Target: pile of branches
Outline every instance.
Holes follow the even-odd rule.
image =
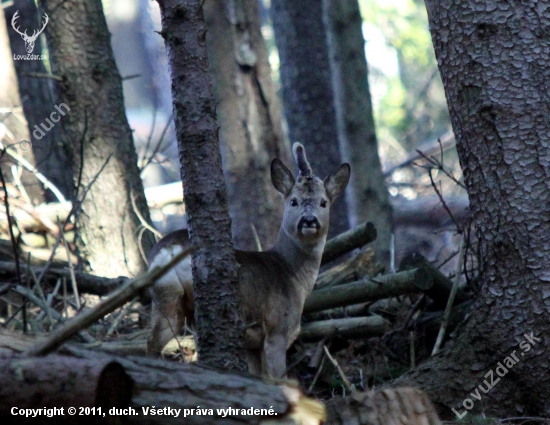
[[[298,345],[290,363],[297,369],[295,374],[316,397],[324,398],[334,396],[334,389],[340,387],[343,393],[351,391],[354,386],[363,389],[395,378],[437,352],[446,338],[464,318],[471,308],[469,297],[459,286],[464,255],[464,243],[458,253],[458,265],[453,281],[442,273],[426,259],[417,253],[410,255],[403,259],[397,272],[384,274],[381,266],[373,263],[374,251],[365,246],[376,238],[376,231],[370,222],[328,241],[323,259],[323,272],[319,275],[315,289],[305,302],[302,326]],[[319,385],[319,377],[328,385]],[[334,367],[323,367],[331,363]]]
[[[407,365],[403,370],[413,367],[427,354],[415,351],[415,339],[420,335],[433,343],[442,327],[447,327],[447,335],[469,310],[468,296],[457,287],[458,279],[453,282],[420,256],[413,256],[403,261],[399,271],[385,274],[382,267],[373,262],[374,252],[367,245],[376,239],[376,230],[371,223],[365,223],[328,241],[322,260],[322,271],[319,275],[315,289],[306,301],[300,338],[290,356],[289,375],[298,378],[309,391],[320,397],[331,396],[326,386],[320,385],[328,369],[339,376],[337,385],[342,385],[348,391],[357,386],[366,388],[374,379],[374,371],[367,377],[367,383],[363,382],[362,365],[353,364],[345,349],[353,345],[352,359],[365,346],[383,348],[383,359]],[[4,326],[14,330],[26,329],[30,326],[34,332],[50,332],[72,316],[79,330],[71,335],[85,347],[114,355],[144,355],[146,347],[148,307],[143,305],[143,289],[133,291],[122,304],[112,304],[91,322],[82,321],[91,306],[105,296],[109,297],[133,281],[125,278],[108,279],[77,272],[70,268],[51,265],[32,265],[22,261],[20,271],[22,282],[17,284],[17,271],[13,261],[0,261],[0,296],[6,304],[2,313]],[[196,357],[192,335],[188,335],[164,349],[166,354],[189,362]],[[454,307],[443,321],[443,315],[454,287]],[[331,368],[323,367],[330,362],[336,367]]]
[[[37,338],[0,331],[0,372],[3,382],[11,382],[0,390],[0,418],[12,421],[15,414],[20,423],[30,422],[29,416],[35,418],[34,422],[63,424],[88,423],[125,423],[131,415],[131,423],[164,424],[183,420],[188,423],[222,422],[228,424],[257,423],[260,419],[273,423],[298,424],[318,423],[325,418],[325,409],[321,403],[305,397],[294,382],[268,383],[254,377],[234,374],[227,371],[220,371],[137,356],[121,356],[111,353],[99,344],[76,344],[72,338],[78,336],[86,341],[90,336],[87,329],[110,313],[134,299],[138,293],[148,287],[194,249],[190,248],[178,255],[164,267],[155,269],[135,279],[130,279],[92,308],[86,309],[42,338]],[[30,291],[22,293],[46,311],[51,319],[58,320],[61,315],[57,310],[50,308]]]

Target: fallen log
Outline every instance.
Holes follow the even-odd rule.
[[[109,408],[123,408],[131,405],[133,381],[118,362],[106,356],[98,356],[94,358],[80,359],[56,354],[42,358],[24,358],[13,356],[6,358],[0,358],[0,378],[4,384],[0,388],[0,418],[19,423],[31,422],[31,418],[25,417],[25,409],[45,409],[35,413],[34,423],[43,423],[48,419],[53,423],[82,424],[93,424],[104,418],[100,415],[82,413],[92,410],[97,413],[97,407],[107,414]],[[77,408],[76,414],[72,415],[68,412],[68,408]]]
[[[80,424],[85,423],[124,423],[161,425],[181,423],[192,424],[216,423],[225,424],[257,424],[261,422],[292,424],[318,424],[324,417],[324,406],[317,401],[305,398],[294,382],[267,383],[256,377],[233,374],[227,371],[218,371],[190,364],[185,364],[141,357],[120,357],[67,345],[58,353],[39,358],[33,357],[22,358],[12,352],[9,358],[5,352],[0,362],[0,378],[13,384],[0,387],[0,420],[22,423]],[[64,408],[64,414],[46,418],[44,411],[32,422],[20,416],[12,416],[13,406],[30,409],[51,408]],[[0,336],[0,346],[7,350],[13,342],[15,352],[28,349],[33,343],[32,339],[2,332]],[[90,414],[81,417],[78,413],[81,408],[101,407],[106,416]],[[158,410],[173,414],[152,415],[152,407]],[[78,410],[75,416],[67,414],[69,406]],[[113,407],[119,408],[119,412],[109,411]]]
[[[377,231],[373,224],[369,222],[367,222],[356,227],[356,228],[343,233],[331,239],[326,243],[322,258],[321,265],[324,265],[353,250],[376,240],[377,235]]]
[[[55,225],[47,226],[48,222],[52,224],[58,221],[64,222],[68,213],[72,207],[72,203],[68,201],[63,204],[58,202],[44,203],[31,208],[17,208],[13,213],[18,225],[27,231],[33,231],[42,230],[49,227],[56,233]],[[183,203],[183,190],[181,182],[174,182],[160,186],[148,188],[144,191],[149,209],[160,209],[166,205],[174,203],[179,204]]]
[[[325,271],[318,276],[315,286],[315,289],[320,289],[334,286],[360,279],[368,275],[374,275],[373,268],[374,251],[371,247],[365,250],[335,266]]]
[[[371,316],[367,317],[360,317],[336,319],[326,320],[307,323],[301,327],[300,338],[306,342],[317,341],[326,337],[337,335],[344,338],[360,338],[376,336],[382,336],[385,332],[388,322],[380,316]]]
[[[311,313],[327,309],[366,302],[395,296],[421,292],[425,292],[433,286],[433,276],[423,268],[417,268],[411,270],[370,278],[365,279],[352,283],[341,285],[331,288],[322,289],[313,291],[306,300],[303,312],[304,314]]]
[[[218,423],[230,424],[257,423],[268,419],[274,423],[311,423],[319,423],[324,417],[324,406],[316,401],[305,398],[295,383],[283,382],[279,384],[267,383],[256,377],[233,374],[226,371],[218,371],[191,364],[185,364],[141,357],[115,358],[124,368],[126,372],[134,381],[132,400],[130,406],[140,413],[132,418],[132,424],[171,424],[184,422],[190,424]],[[144,409],[152,406],[182,409],[179,418],[167,416],[143,416]],[[92,352],[68,347],[72,354],[85,358],[94,358],[96,354]],[[225,409],[226,416],[218,414],[217,409]],[[248,412],[252,408],[254,414],[243,413],[243,409]],[[196,412],[199,405],[202,412]]]
[[[438,310],[445,309],[453,284],[454,283],[436,268],[424,257],[418,253],[413,253],[403,258],[398,269],[404,270],[422,267],[424,269],[432,276],[433,282],[433,286],[424,292],[434,301],[433,309]],[[455,297],[455,304],[460,304],[466,302],[470,298],[459,288]]]
[[[429,156],[435,154],[440,154],[441,151],[445,151],[455,146],[455,141],[453,131],[447,131],[437,139],[428,141],[423,143],[415,149],[415,151],[408,154],[406,159],[394,165],[387,166],[384,163],[384,172],[383,170],[384,177],[390,177],[393,172],[401,168],[409,166],[418,160],[423,159],[423,156],[418,152],[422,152],[424,155]]]
[[[75,272],[76,281],[78,286],[79,292],[83,293],[87,293],[100,296],[105,296],[122,285],[128,278],[122,276],[117,278],[104,278],[83,273]],[[69,270],[50,267],[44,277],[45,280],[54,281],[60,278],[72,279]],[[0,276],[10,278],[15,276],[16,270],[15,263],[8,261],[0,261]],[[28,265],[23,262],[21,264],[22,270],[26,271],[27,267],[33,270],[36,275],[40,275],[43,267],[39,266]],[[69,290],[71,289],[69,284]]]
[[[394,200],[391,202],[393,209],[393,222],[394,226],[422,226],[432,228],[442,227],[452,222],[448,213],[442,205],[440,200],[436,195],[432,196],[420,197],[414,200]],[[454,218],[460,223],[464,222],[470,216],[469,203],[467,196],[445,197],[445,202],[447,206],[452,213]]]
[[[359,248],[376,239],[376,230],[370,222],[359,226],[355,229],[344,233],[331,239],[327,242],[323,256],[323,264],[330,262],[354,249]],[[101,296],[105,296],[119,287],[126,282],[128,278],[121,276],[117,278],[106,278],[90,275],[85,273],[75,272],[78,289],[80,293],[86,293]],[[55,267],[50,267],[43,278],[47,281],[54,281],[60,278],[71,278],[70,271],[68,270]],[[16,271],[15,263],[10,261],[0,261],[0,277],[7,278],[11,278],[15,277]],[[32,269],[37,275],[40,275],[43,267],[32,265],[28,265],[22,261],[22,267],[25,271],[28,268]]]

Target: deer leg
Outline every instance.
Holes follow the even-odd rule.
[[[164,294],[160,297],[153,297],[152,310],[152,330],[147,343],[147,356],[154,357],[159,357],[163,349],[170,340],[178,335],[183,327],[185,319],[182,303],[182,295],[175,294],[171,297]]]
[[[265,370],[268,376],[274,378],[284,378],[286,374],[286,358],[287,338],[283,335],[267,335],[264,341],[264,348],[263,352],[264,356]]]
[[[262,361],[261,350],[253,349],[246,349],[246,358],[248,366],[248,370],[250,374],[257,376],[262,376]]]

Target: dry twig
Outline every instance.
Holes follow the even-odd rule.
[[[437,339],[432,352],[433,357],[439,350],[445,334],[455,297],[457,292],[461,274],[461,270],[463,265],[465,246],[464,234],[462,237],[458,262],[455,278],[451,292],[449,296],[447,304]]]
[[[184,258],[197,249],[193,246],[184,250],[163,267],[156,267],[152,270],[137,278],[130,280],[117,290],[110,296],[91,309],[80,313],[64,326],[53,332],[45,339],[37,343],[24,353],[28,356],[39,356],[48,354],[54,350],[79,331],[85,328],[135,297],[138,292],[150,286]]]
[[[70,272],[71,282],[77,310],[80,310],[81,306],[77,283],[76,280],[74,267],[70,259],[70,252],[69,247],[64,235],[63,226],[58,222],[59,229],[59,233],[61,236],[63,244],[64,245],[67,257],[68,267]]]
[[[348,379],[343,372],[338,363],[331,355],[327,347],[325,345],[324,347],[325,355],[326,355],[333,365],[334,365],[343,381],[345,386],[347,390],[351,392],[355,392],[355,387]]]

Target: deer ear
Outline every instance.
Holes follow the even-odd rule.
[[[329,175],[324,181],[324,186],[326,190],[328,196],[332,202],[337,196],[341,194],[346,187],[349,181],[350,175],[350,164],[344,163],[336,170]]]
[[[275,188],[286,197],[290,192],[295,184],[295,180],[290,170],[277,158],[274,158],[271,164],[271,176],[272,182]]]

